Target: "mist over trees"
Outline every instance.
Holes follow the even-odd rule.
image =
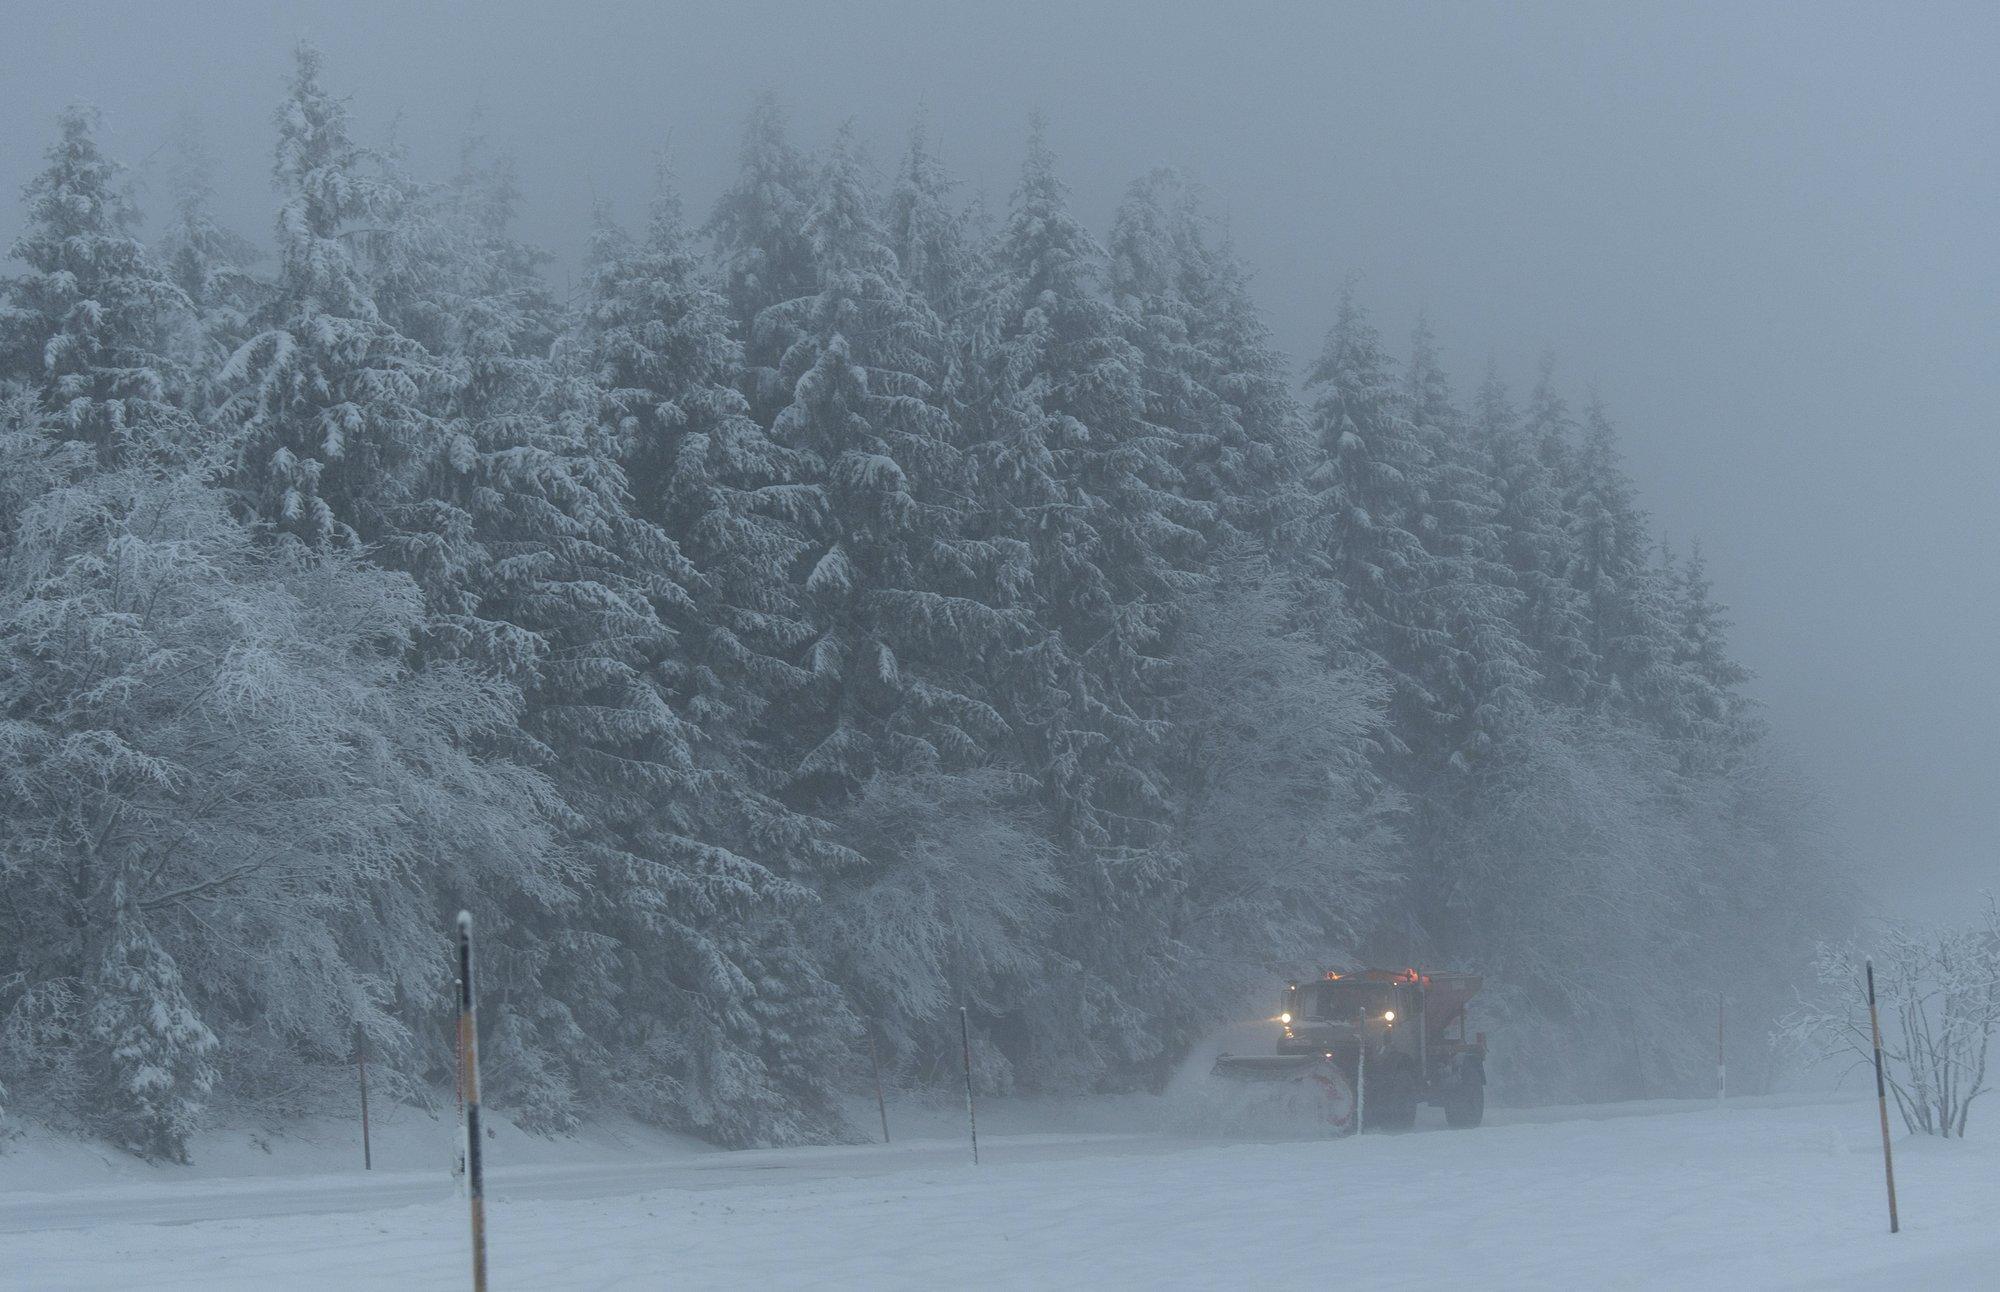
[[[1452,383],[1430,330],[1385,340],[1351,294],[1326,303],[1330,330],[1297,395],[1218,216],[1195,185],[1167,170],[1138,178],[1102,241],[1076,218],[1039,125],[1006,209],[975,220],[919,125],[884,179],[848,133],[807,151],[767,99],[745,125],[739,178],[705,220],[687,215],[667,173],[635,228],[597,211],[583,284],[562,300],[511,231],[511,173],[470,143],[458,174],[435,181],[358,142],[317,54],[300,50],[277,111],[270,252],[208,215],[199,142],[185,140],[173,207],[150,245],[85,109],[62,114],[0,304],[0,1074],[10,1104],[170,1159],[213,1101],[298,1101],[336,1074],[360,1032],[399,1095],[420,1100],[450,1079],[448,915],[469,906],[485,928],[489,1098],[530,1127],[557,1133],[613,1108],[734,1145],[836,1137],[866,1028],[900,1080],[936,1079],[970,1007],[986,1089],[1060,1092],[1156,1087],[1203,1030],[1268,1006],[1285,976],[1373,961],[1485,973],[1495,1081],[1518,1099],[1651,1097],[1707,1088],[1717,992],[1730,993],[1742,1079],[1844,896],[1823,856],[1811,794],[1766,746],[1699,550],[1667,554],[1620,464],[1611,416],[1594,397],[1573,405],[1548,364],[1531,391]]]

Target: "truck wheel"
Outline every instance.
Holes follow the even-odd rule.
[[[1479,1073],[1472,1071],[1443,1101],[1447,1125],[1452,1128],[1473,1128],[1482,1124],[1484,1105],[1484,1085]]]
[[[1413,1074],[1405,1067],[1397,1066],[1382,1075],[1379,1096],[1372,1091],[1365,1110],[1365,1129],[1384,1131],[1405,1131],[1414,1127],[1417,1111],[1417,1090]]]

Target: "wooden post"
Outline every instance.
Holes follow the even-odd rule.
[[[1417,988],[1417,1015],[1416,1020],[1418,1034],[1419,1064],[1419,1091],[1429,1086],[1429,1077],[1427,1063],[1427,1034],[1428,1030],[1427,1007],[1427,981],[1420,978]]]
[[[1723,996],[1718,992],[1717,1001],[1717,1084],[1716,1088],[1718,1101],[1726,1099],[1726,1068],[1724,1042],[1725,1005]]]
[[[471,1227],[473,1292],[486,1292],[485,1220],[484,1215],[475,996],[472,969],[472,917],[468,911],[461,911],[457,919],[459,951],[459,1043],[462,1056],[462,1094],[465,1108],[466,1164]]]
[[[364,1154],[364,1171],[372,1170],[372,1158],[366,1065],[366,1041],[365,1034],[357,1023],[355,1033],[355,1052],[359,1084],[361,1126]]]
[[[455,1112],[453,1153],[451,1169],[455,1190],[464,1197],[464,1189],[467,1143],[465,1135],[465,1060],[463,1027],[454,1028],[453,1042],[455,1059],[454,1082]],[[452,987],[454,999],[458,999],[463,993],[463,977],[454,976]]]
[[[890,1134],[875,1035],[871,1027],[868,1036],[871,1065],[881,1124],[884,1144],[890,1143]]]
[[[1886,1107],[1886,1094],[1881,1042],[1872,960],[1866,963],[1866,978],[1873,1047],[1873,1057],[1878,1097],[1878,1108],[1885,1169],[1885,1175],[1891,1234],[1899,1233],[1899,1226],[1894,1179],[1890,1130]]]
[[[973,1164],[977,1165],[979,1160],[977,1142],[976,1117],[970,1061],[969,1034],[966,1009],[960,1006],[963,1068]]]
[[[1356,1100],[1354,1114],[1355,1135],[1362,1134],[1364,1127],[1365,1095],[1366,1043],[1364,1037],[1357,1046],[1357,1079],[1355,1093]]]

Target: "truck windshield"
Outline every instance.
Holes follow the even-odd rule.
[[[1388,984],[1350,981],[1317,983],[1313,1004],[1308,1017],[1319,1020],[1351,1022],[1363,1017],[1373,1017],[1394,1006],[1394,987]]]

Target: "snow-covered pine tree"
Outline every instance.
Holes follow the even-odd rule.
[[[1421,317],[1415,330],[1403,394],[1407,415],[1430,453],[1427,493],[1429,520],[1423,535],[1427,558],[1423,615],[1435,628],[1422,639],[1412,664],[1431,703],[1412,717],[1402,739],[1411,756],[1404,787],[1414,794],[1407,833],[1411,870],[1410,910],[1430,949],[1446,954],[1465,943],[1468,904],[1457,859],[1465,822],[1482,811],[1479,799],[1495,787],[1501,754],[1532,701],[1537,681],[1517,629],[1521,599],[1505,564],[1499,518],[1501,505],[1489,452],[1453,399],[1434,333]]]
[[[280,220],[282,267],[265,332],[242,348],[230,367],[247,383],[225,411],[247,426],[243,474],[249,481],[310,459],[314,427],[346,428],[307,477],[334,535],[368,539],[373,560],[410,573],[425,595],[422,660],[464,662],[489,670],[524,698],[519,726],[489,733],[486,756],[521,758],[548,768],[562,794],[565,845],[583,851],[590,833],[585,805],[623,774],[652,727],[673,728],[642,670],[665,649],[653,594],[673,595],[686,580],[676,552],[625,513],[621,478],[588,441],[583,422],[551,413],[562,396],[546,357],[551,309],[533,271],[537,258],[508,236],[511,197],[505,171],[466,164],[453,185],[422,185],[348,142],[344,107],[320,86],[317,55],[301,50],[292,98],[280,116],[280,181],[290,199]],[[565,953],[607,877],[587,868],[587,879],[554,910],[503,873],[494,877],[481,917],[513,955],[494,966],[492,1085],[531,1124],[552,1130],[575,1124],[579,1088],[618,1070],[605,1043],[617,1020],[590,1036],[560,998],[605,1000],[611,987],[587,977],[592,957]],[[468,900],[442,883],[426,896],[445,912]],[[362,216],[371,221],[362,237],[348,227]],[[599,739],[568,744],[580,727]]]
[[[377,539],[375,557],[418,578],[433,614],[426,650],[443,656],[472,659],[524,686],[532,679],[543,646],[534,629],[509,616],[521,572],[532,567],[536,553],[573,540],[583,512],[618,516],[616,475],[597,473],[581,461],[591,454],[552,426],[548,401],[559,384],[549,358],[560,312],[538,273],[544,256],[516,240],[511,225],[518,194],[506,159],[486,163],[476,135],[462,145],[460,170],[447,184],[423,184],[394,169],[383,179],[388,196],[361,247],[370,297],[384,323],[423,348],[433,376],[417,393],[443,451],[425,460],[400,528]]]
[[[1657,589],[1641,524],[1634,519],[1641,568],[1628,580],[1596,573],[1590,544],[1618,565],[1617,513],[1636,509],[1616,464],[1582,441],[1545,360],[1525,418],[1516,414],[1491,371],[1477,401],[1475,442],[1492,458],[1502,550],[1519,593],[1518,636],[1541,683],[1532,696],[1518,695],[1491,730],[1487,756],[1454,813],[1442,818],[1435,856],[1448,861],[1452,881],[1425,921],[1451,951],[1493,966],[1507,986],[1494,1003],[1524,1035],[1588,1038],[1588,1061],[1535,1060],[1497,1079],[1529,1082],[1590,1097],[1639,1097],[1689,1077],[1683,1053],[1701,1023],[1685,1002],[1658,990],[1656,965],[1699,954],[1678,932],[1692,928],[1687,905],[1700,891],[1701,856],[1686,796],[1673,797],[1673,758],[1613,667],[1624,617]],[[1651,687],[1672,680],[1655,669],[1643,675]]]
[[[279,122],[280,270],[258,334],[239,349],[224,372],[235,388],[220,413],[238,429],[235,478],[255,518],[321,550],[365,544],[372,560],[407,572],[424,592],[425,628],[416,658],[424,668],[478,666],[525,703],[516,726],[487,729],[471,746],[481,758],[525,760],[548,768],[561,795],[565,847],[590,862],[552,910],[543,891],[504,870],[491,877],[481,916],[519,955],[495,966],[495,1081],[530,1121],[550,1128],[574,1124],[578,1085],[615,1067],[604,1058],[615,1017],[589,1036],[562,1005],[560,971],[580,973],[603,961],[569,953],[589,906],[630,860],[621,842],[688,761],[676,722],[645,673],[668,650],[656,600],[685,599],[686,565],[666,539],[624,509],[622,476],[590,438],[594,400],[574,397],[547,365],[548,307],[532,274],[533,257],[507,237],[505,193],[489,198],[476,177],[454,188],[428,188],[382,167],[349,140],[345,106],[323,87],[318,53],[303,47]],[[421,897],[443,912],[467,903],[446,875],[432,876]],[[607,983],[580,985],[570,999],[608,1000]]]
[[[397,219],[371,241],[371,264],[397,318],[427,338],[450,376],[436,407],[459,449],[433,467],[425,500],[440,522],[380,549],[420,573],[442,617],[432,639],[504,670],[527,691],[521,732],[552,770],[570,807],[571,845],[591,862],[581,904],[569,910],[507,907],[503,928],[516,974],[495,1009],[494,1082],[532,1122],[551,1129],[572,1125],[585,1101],[608,1102],[730,1142],[765,1142],[827,1132],[826,1073],[799,1056],[829,1050],[799,1026],[800,1046],[774,1044],[760,1019],[789,1011],[839,1031],[840,1009],[819,979],[803,971],[764,981],[772,918],[806,894],[770,869],[822,845],[817,833],[712,761],[729,736],[719,711],[755,703],[672,643],[713,644],[729,632],[711,633],[695,597],[706,588],[665,530],[628,506],[627,461],[644,474],[662,465],[616,404],[630,395],[657,423],[708,399],[698,370],[683,393],[604,392],[592,339],[540,355],[547,310],[530,254],[506,235],[509,189],[504,170],[465,169],[449,189],[401,184]],[[711,506],[695,517],[671,515],[682,498],[651,497],[653,480],[640,485],[659,514],[694,525],[717,547],[748,535]],[[625,320],[649,338],[677,326],[670,313],[650,317],[643,291]],[[627,1042],[636,1020],[660,1015],[637,1064]],[[672,346],[651,375],[672,386],[682,353]],[[719,458],[741,452],[724,425],[715,436]],[[705,438],[699,428],[671,457]]]
[[[5,283],[5,308],[0,310],[0,375],[11,376],[35,392],[40,414],[35,420],[45,433],[90,444],[102,464],[113,464],[133,450],[143,452],[192,441],[188,418],[175,402],[185,388],[185,375],[170,355],[172,335],[188,310],[188,300],[131,234],[138,216],[118,182],[120,168],[99,151],[95,110],[73,106],[60,114],[57,139],[47,152],[47,166],[27,185],[28,227],[12,249],[27,271]]]
[[[1505,558],[1521,596],[1519,637],[1531,652],[1531,663],[1542,680],[1543,693],[1561,703],[1581,704],[1596,695],[1598,663],[1590,647],[1588,613],[1571,577],[1578,563],[1574,534],[1564,507],[1564,483],[1549,460],[1567,451],[1558,437],[1567,433],[1567,417],[1549,380],[1539,382],[1532,419],[1524,424],[1496,371],[1490,366],[1476,405],[1477,438],[1491,458],[1502,503],[1498,518]]]
[[[1388,722],[1380,737],[1394,764],[1408,753],[1406,738],[1426,726],[1438,706],[1423,665],[1439,648],[1441,623],[1429,594],[1437,578],[1424,539],[1435,528],[1429,491],[1435,468],[1433,449],[1411,417],[1390,358],[1350,286],[1343,290],[1336,319],[1309,380],[1315,400],[1309,422],[1320,458],[1305,482],[1310,499],[1307,548],[1312,578],[1324,594],[1337,589],[1354,618],[1357,647],[1391,683]],[[1400,783],[1408,780],[1408,769],[1399,765],[1383,768]]]
[[[996,423],[977,435],[983,471],[1006,531],[1028,543],[1038,617],[1048,634],[1043,696],[1024,701],[1029,712],[1050,694],[1063,697],[1064,713],[1041,725],[1049,745],[1036,761],[1052,779],[1061,827],[1076,844],[1117,852],[1155,833],[1147,822],[1160,806],[1144,754],[1154,730],[1148,715],[1169,683],[1165,643],[1180,603],[1197,587],[1207,509],[1174,494],[1173,443],[1144,420],[1143,358],[1129,340],[1130,322],[1104,295],[1103,253],[1070,211],[1042,125],[1037,121],[1013,205],[989,255],[991,270],[977,342],[988,377],[982,402]]]
[[[1201,1036],[1199,1019],[1224,1017],[1267,992],[1272,974],[1313,972],[1333,948],[1361,946],[1394,889],[1393,795],[1385,795],[1371,759],[1387,696],[1381,677],[1362,665],[1329,668],[1319,634],[1298,627],[1292,584],[1259,553],[1248,551],[1226,556],[1213,591],[1192,605],[1178,648],[1185,682],[1168,707],[1170,767],[1175,793],[1174,849],[1181,858],[1180,878],[1150,981],[1167,1045],[1156,1078]]]
[[[675,684],[703,730],[741,734],[770,695],[803,685],[808,676],[792,661],[813,633],[801,600],[786,573],[807,550],[800,527],[821,504],[800,455],[776,445],[753,421],[739,388],[742,349],[732,336],[727,302],[711,287],[667,176],[662,172],[643,238],[634,241],[600,213],[578,328],[604,402],[602,415],[638,514],[667,531],[698,570],[696,617],[684,627],[687,663],[676,666]]]
[[[1578,429],[1575,417],[1556,382],[1556,358],[1553,351],[1545,351],[1538,360],[1535,381],[1522,414],[1522,432],[1544,466],[1553,474],[1559,486],[1566,490],[1572,483],[1577,449]]]
[[[908,289],[919,295],[948,330],[962,325],[981,276],[968,210],[954,204],[955,182],[932,147],[925,117],[921,116],[911,128],[903,161],[885,202],[884,235],[897,260],[900,277]]]
[[[1681,752],[1683,775],[1723,772],[1760,734],[1743,688],[1753,674],[1729,654],[1728,633],[1733,624],[1716,597],[1702,544],[1696,539],[1682,561],[1665,563],[1663,574],[1669,584],[1677,640],[1673,660],[1678,676],[1677,703],[1667,714],[1663,734]]]
[[[1505,561],[1501,498],[1489,449],[1466,413],[1455,403],[1433,330],[1422,317],[1415,328],[1405,385],[1408,414],[1430,449],[1432,467],[1427,490],[1431,521],[1424,534],[1431,576],[1426,599],[1440,633],[1425,665],[1434,702],[1430,755],[1434,764],[1471,772],[1490,747],[1495,732],[1534,689],[1536,681],[1526,649],[1516,632],[1521,600]]]
[[[1171,435],[1180,493],[1209,507],[1200,557],[1214,590],[1194,599],[1173,648],[1182,684],[1166,710],[1176,881],[1149,953],[1155,964],[1191,968],[1156,970],[1148,989],[1165,1004],[1157,1016],[1166,1060],[1195,1038],[1186,1021],[1229,1010],[1277,965],[1312,964],[1331,945],[1353,945],[1365,932],[1386,887],[1389,833],[1378,810],[1387,802],[1368,756],[1384,722],[1381,685],[1367,660],[1348,654],[1330,662],[1326,644],[1355,638],[1354,615],[1321,567],[1274,569],[1270,551],[1295,561],[1307,512],[1296,489],[1307,448],[1282,366],[1247,295],[1243,273],[1185,179],[1157,170],[1132,186],[1113,223],[1109,282],[1145,363],[1146,420]],[[1317,631],[1301,630],[1301,597],[1318,601]],[[1215,971],[1218,964],[1241,965],[1242,977]]]
[[[417,179],[399,154],[356,149],[307,55],[281,122],[285,216],[275,293],[251,281],[191,171],[153,269],[135,252],[111,168],[67,124],[0,313],[0,1061],[15,1105],[76,1113],[140,1152],[177,1155],[212,1078],[305,1105],[360,1023],[394,1070],[443,1076],[449,1056],[421,1021],[436,990],[436,918],[474,890],[494,939],[488,1070],[510,1112],[551,1131],[613,1106],[734,1144],[838,1135],[839,1056],[869,1016],[906,1073],[941,1055],[938,1013],[963,998],[992,1040],[980,1079],[1076,1089],[1148,1078],[1283,960],[1361,944],[1480,966],[1515,1045],[1494,1072],[1550,1095],[1652,1094],[1705,1076],[1688,1063],[1713,1020],[1662,965],[1778,984],[1837,906],[1808,795],[1757,740],[1702,565],[1656,564],[1600,410],[1573,419],[1545,373],[1522,420],[1493,385],[1471,419],[1457,409],[1428,333],[1399,381],[1371,337],[1338,364],[1331,458],[1315,499],[1294,486],[1315,452],[1226,237],[1183,181],[1159,172],[1133,186],[1101,254],[1073,220],[1038,141],[1005,229],[987,248],[920,129],[879,205],[845,150],[826,171],[793,150],[768,100],[751,117],[740,176],[709,225],[723,263],[704,263],[665,199],[638,240],[603,231],[580,314],[565,319],[508,223],[514,188],[502,167],[470,161],[445,184]],[[215,488],[194,444],[236,450],[235,493]]]
[[[1277,540],[1296,501],[1290,489],[1302,455],[1297,410],[1288,392],[1281,359],[1269,349],[1268,336],[1247,297],[1243,274],[1191,186],[1178,172],[1162,168],[1133,183],[1115,217],[1109,250],[1109,278],[1112,297],[1132,320],[1135,342],[1144,358],[1147,420],[1172,435],[1179,492],[1214,509],[1207,529],[1212,545],[1224,546],[1242,536],[1267,543]]]
[[[170,277],[188,300],[191,310],[182,346],[196,392],[191,396],[194,407],[205,413],[216,397],[215,381],[222,366],[248,336],[265,288],[250,269],[260,253],[248,239],[218,224],[212,211],[213,192],[210,154],[199,121],[189,112],[177,123],[174,139],[175,158],[172,173],[173,213],[156,245],[156,253]]]
[[[780,363],[782,384],[794,393],[771,432],[814,489],[815,504],[796,524],[806,548],[789,568],[814,635],[802,653],[808,685],[777,697],[765,729],[788,755],[787,800],[809,810],[839,815],[841,833],[867,860],[823,871],[818,881],[832,905],[817,925],[819,954],[845,975],[850,998],[875,1010],[897,1063],[941,1056],[952,993],[981,997],[1033,918],[1034,898],[1047,887],[1040,848],[1012,849],[990,858],[990,894],[1017,893],[1029,909],[988,921],[960,903],[895,904],[870,912],[866,897],[954,883],[944,874],[916,875],[912,867],[944,864],[944,857],[879,829],[879,803],[927,796],[975,836],[1022,837],[1034,813],[1020,800],[1019,781],[986,766],[1009,752],[1007,725],[988,697],[989,677],[1006,669],[1031,629],[1013,601],[1025,578],[1023,545],[1009,536],[968,533],[971,478],[946,399],[954,368],[953,339],[924,296],[903,281],[848,132],[843,130],[821,175],[807,223],[818,281],[814,293],[766,309],[758,330],[797,338]],[[883,964],[871,949],[901,944],[942,956],[958,976],[915,993],[853,977]]]
[[[1601,688],[1618,710],[1658,722],[1663,711],[1676,704],[1675,694],[1681,683],[1673,663],[1679,645],[1669,580],[1655,558],[1649,521],[1637,502],[1636,491],[1619,460],[1615,432],[1601,399],[1593,391],[1585,415],[1582,441],[1573,457],[1573,479],[1567,504],[1579,559],[1572,578],[1583,598],[1592,652],[1599,662]]]
[[[365,154],[350,140],[346,104],[324,87],[320,52],[302,44],[279,114],[275,174],[283,199],[277,223],[279,266],[271,297],[257,317],[259,331],[232,355],[221,378],[230,391],[220,415],[238,430],[236,483],[248,509],[264,523],[317,545],[369,543],[433,527],[422,511],[422,482],[440,456],[465,447],[442,433],[423,397],[445,377],[425,348],[396,329],[377,309],[366,274],[347,244],[357,219],[389,210],[395,189],[364,172]]]
[[[1109,1068],[1154,1060],[1161,1043],[1145,1026],[1156,1001],[1134,975],[1156,947],[1169,916],[1177,864],[1167,847],[1172,806],[1165,771],[1163,704],[1173,685],[1172,640],[1188,600],[1202,586],[1201,557],[1212,508],[1179,495],[1172,437],[1145,419],[1144,359],[1131,341],[1131,322],[1104,294],[1103,253],[1071,213],[1039,121],[1008,216],[989,253],[989,278],[973,339],[975,397],[966,400],[993,533],[1026,542],[1039,639],[997,688],[1031,769],[1042,781],[1064,852],[1067,895],[1049,963],[1054,987],[1041,993],[1017,1026],[1017,1050],[1029,1080],[1060,1085],[1098,1080]]]
[[[1192,497],[1213,501],[1220,510],[1219,520],[1240,535],[1275,552],[1285,552],[1297,543],[1305,504],[1299,486],[1311,444],[1293,392],[1289,359],[1276,349],[1269,329],[1251,295],[1251,273],[1226,236],[1219,236],[1196,262],[1185,291],[1193,307],[1193,337],[1210,366],[1209,386],[1233,412],[1222,436],[1184,463],[1185,488]]]
[[[984,1019],[1004,1018],[1039,988],[1046,945],[1061,889],[1059,858],[1034,795],[1024,792],[1021,775],[993,765],[968,772],[885,773],[872,778],[839,814],[841,835],[866,861],[822,881],[823,903],[802,927],[878,1040],[878,1056],[889,1071],[919,1077],[951,1070],[959,1046],[957,1007],[963,1002]],[[1003,1089],[1012,1077],[1007,1055],[995,1051],[978,1056],[977,1076],[984,1084]]]
[[[371,298],[385,324],[422,345],[437,374],[418,394],[447,450],[424,464],[401,527],[374,545],[373,559],[409,572],[423,589],[428,615],[421,657],[475,663],[521,693],[521,719],[487,752],[526,759],[548,770],[562,798],[562,840],[573,861],[585,853],[590,829],[577,807],[596,787],[592,774],[566,761],[564,739],[577,728],[644,720],[655,700],[643,679],[593,690],[565,685],[578,674],[601,679],[635,671],[625,637],[604,642],[605,631],[663,637],[639,558],[659,554],[662,589],[677,590],[677,555],[632,523],[622,502],[623,479],[588,438],[584,417],[561,418],[557,406],[570,394],[548,357],[553,309],[535,271],[539,258],[510,236],[511,187],[505,165],[479,166],[469,143],[452,183],[429,186],[392,171],[380,213],[361,247]],[[605,956],[586,953],[583,927],[600,907],[607,876],[580,863],[563,901],[551,903],[502,879],[481,895],[483,924],[505,953],[489,966],[487,1084],[524,1124],[549,1132],[574,1127],[584,1098],[614,1102],[606,1090],[624,1065],[614,1040],[622,1021],[604,1005],[618,991]],[[464,904],[465,895],[440,890],[432,899],[442,911]],[[431,1053],[434,1070],[448,1070],[449,1055]]]
[[[1013,545],[972,540],[961,533],[968,474],[941,391],[949,363],[943,326],[924,299],[902,282],[861,172],[850,132],[843,129],[825,168],[807,224],[819,281],[815,293],[767,309],[757,325],[797,337],[781,362],[781,378],[794,395],[775,420],[773,438],[800,455],[820,493],[820,506],[803,522],[802,589],[816,631],[803,656],[814,681],[784,719],[798,743],[793,792],[802,803],[841,804],[878,771],[955,770],[976,764],[999,745],[1008,730],[997,709],[971,691],[1020,642],[1020,620],[995,597],[997,566],[1012,557]]]
[[[812,205],[813,168],[788,139],[784,110],[773,93],[758,98],[746,123],[739,154],[739,173],[734,185],[722,196],[705,227],[719,255],[724,288],[744,351],[743,387],[757,422],[766,427],[791,396],[779,377],[780,361],[797,337],[774,325],[782,315],[759,324],[769,307],[813,294],[818,284],[806,221]]]
[[[1687,675],[1677,662],[1682,645],[1674,571],[1658,557],[1646,513],[1638,505],[1638,494],[1618,457],[1618,435],[1600,397],[1593,391],[1584,416],[1584,438],[1576,456],[1576,478],[1569,507],[1578,539],[1578,582],[1590,615],[1592,643],[1605,674],[1604,683],[1622,711],[1663,731],[1685,720],[1673,715],[1699,703],[1700,680]]]
[[[816,878],[857,864],[822,820],[784,804],[774,793],[789,780],[783,754],[766,741],[766,707],[809,686],[811,677],[792,661],[813,628],[786,573],[805,546],[800,526],[817,512],[817,492],[802,468],[803,456],[776,447],[751,420],[735,381],[740,360],[723,299],[706,285],[677,201],[662,175],[643,239],[634,241],[600,217],[577,342],[597,404],[598,435],[626,476],[639,520],[658,527],[691,559],[687,601],[661,608],[676,644],[651,673],[675,711],[698,779],[694,793],[663,802],[657,828],[693,872],[715,876],[694,925],[713,949],[690,956],[678,935],[668,957],[644,962],[665,1016],[644,1054],[652,1073],[627,1099],[641,1112],[735,1143],[778,1142],[825,1135],[841,1121],[828,1096],[833,1073],[824,1058],[845,1048],[852,1020],[819,967],[800,951],[798,926]],[[642,906],[633,908],[648,921],[665,917]],[[727,866],[739,882],[723,885]]]
[[[84,1026],[96,1088],[92,1091],[96,1129],[115,1145],[148,1160],[187,1161],[187,1139],[198,1127],[216,1075],[210,1055],[219,1042],[187,998],[177,964],[147,931],[143,917],[118,880],[113,883],[111,924],[104,948],[82,990],[91,1004]]]
[[[479,370],[463,374],[459,396],[477,396],[483,380],[505,384],[502,374],[483,364],[505,368],[521,357],[543,359],[559,328],[559,310],[539,272],[549,256],[520,242],[511,230],[521,195],[512,159],[489,154],[486,137],[471,131],[460,141],[458,170],[445,182],[427,182],[413,175],[400,151],[373,155],[378,210],[365,231],[352,239],[368,278],[371,298],[385,321],[435,355],[450,356]]]

